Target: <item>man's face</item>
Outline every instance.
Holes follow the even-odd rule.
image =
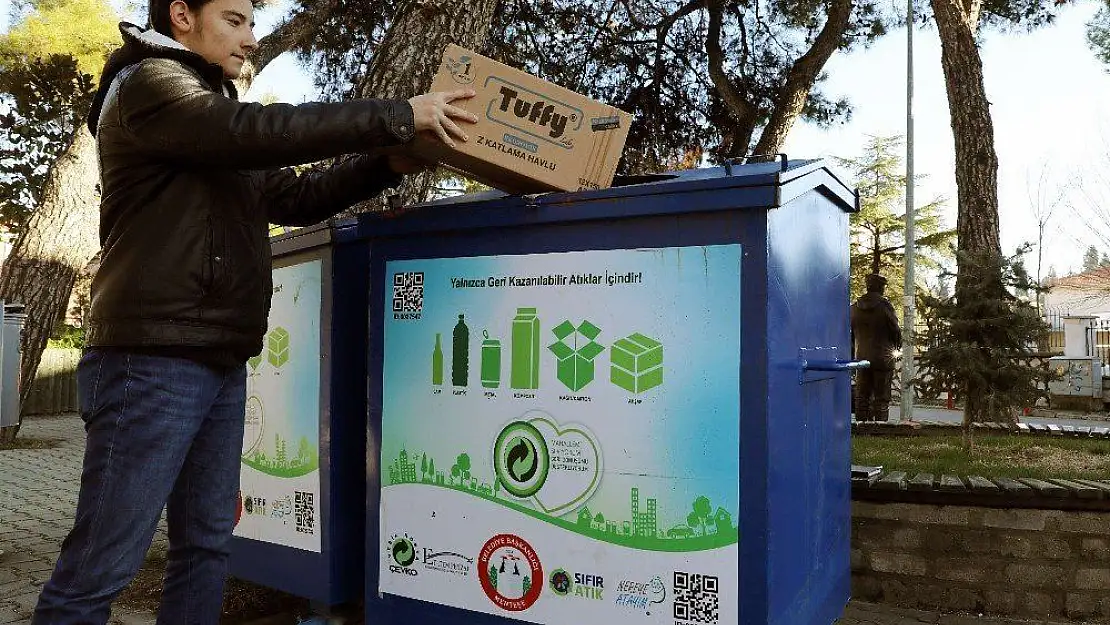
[[[178,41],[211,63],[220,65],[226,78],[235,79],[239,77],[248,54],[258,46],[253,30],[254,22],[253,18],[254,10],[251,0],[212,0],[195,12],[188,9],[184,2],[174,2],[171,6],[171,18]]]

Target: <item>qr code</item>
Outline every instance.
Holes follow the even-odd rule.
[[[419,272],[394,273],[392,308],[392,312],[422,312],[424,289],[424,272]]]
[[[674,589],[673,615],[676,620],[701,623],[717,623],[719,616],[719,598],[718,594],[719,578],[714,576],[675,571],[674,576]]]
[[[302,491],[295,491],[295,529],[297,533],[315,534],[315,512],[314,493]]]

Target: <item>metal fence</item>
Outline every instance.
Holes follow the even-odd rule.
[[[1094,327],[1086,329],[1086,352],[1100,359],[1103,364],[1110,363],[1110,319],[1096,318],[1094,322]],[[1049,311],[1044,314],[1044,318],[1049,327],[1049,333],[1050,351],[1062,354],[1064,350],[1064,318],[1070,314],[1062,311]]]
[[[22,415],[47,415],[78,411],[76,367],[81,357],[81,349],[47,348],[43,353],[29,396],[22,410]]]

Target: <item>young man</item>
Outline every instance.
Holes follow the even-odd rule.
[[[268,224],[306,225],[319,222],[394,185],[421,165],[404,157],[351,156],[325,172],[299,176],[284,167],[404,144],[423,131],[450,143],[468,139],[458,123],[478,120],[450,102],[474,96],[472,92],[431,93],[410,99],[264,106],[238,102],[232,83],[255,47],[252,0],[151,0],[151,31],[121,23],[125,45],[109,59],[87,124],[97,138],[102,190],[101,223],[102,263],[94,281],[86,350],[78,371],[87,444],[74,528],[65,540],[54,573],[42,590],[32,623],[37,625],[106,624],[112,601],[140,568],[164,506],[168,508],[169,548],[159,624],[215,625],[219,619],[238,490],[244,415],[246,359],[259,352],[266,327],[272,286]]]

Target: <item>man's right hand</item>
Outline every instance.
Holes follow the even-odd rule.
[[[478,122],[477,116],[453,105],[453,101],[471,99],[476,93],[472,88],[446,92],[432,92],[409,99],[414,115],[415,132],[429,131],[446,144],[455,147],[453,138],[463,142],[468,141],[468,135],[457,125],[456,120],[473,124]]]

